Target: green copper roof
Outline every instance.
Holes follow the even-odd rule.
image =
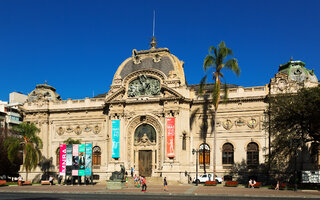
[[[316,76],[315,75],[313,70],[310,70],[305,67],[306,64],[304,62],[300,61],[294,61],[291,59],[290,61],[285,64],[279,66],[279,73],[283,73],[288,75],[289,79],[295,81],[300,82],[307,81],[314,82],[318,83],[318,80]]]

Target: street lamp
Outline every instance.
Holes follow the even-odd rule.
[[[198,178],[198,156],[199,150],[197,150],[193,149],[192,152],[193,156],[196,152],[196,177],[195,182],[196,180],[196,186],[198,186],[198,181],[199,183]]]
[[[300,140],[298,139],[293,139],[292,141],[291,139],[290,146],[294,148],[294,191],[297,191],[297,162],[298,152],[298,148]]]

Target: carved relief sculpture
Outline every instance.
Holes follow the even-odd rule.
[[[66,132],[69,133],[73,132],[73,130],[70,126],[66,128]]]
[[[232,120],[227,119],[229,120],[227,120],[223,123],[223,127],[227,130],[230,130],[231,129],[233,125],[231,121]]]
[[[57,131],[58,136],[59,135],[62,135],[64,133],[64,129],[61,127],[59,127]]]
[[[250,119],[247,124],[248,127],[252,129],[256,127],[257,123],[257,120],[255,119]]]
[[[77,126],[74,131],[76,131],[74,132],[78,135],[80,135],[82,131],[80,127],[81,126]]]
[[[101,129],[101,127],[100,127],[97,125],[96,125],[93,130],[94,133],[96,134],[100,133]]]
[[[154,78],[148,77],[145,75],[140,75],[138,78],[130,82],[128,88],[128,97],[135,97],[144,95],[147,96],[152,96],[159,95],[160,93],[160,81]]]

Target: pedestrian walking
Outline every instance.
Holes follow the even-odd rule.
[[[131,177],[133,177],[133,171],[134,171],[133,167],[131,167]]]
[[[147,192],[147,185],[145,177],[142,177],[142,190],[140,191],[144,192]]]
[[[280,182],[278,180],[275,188],[275,190],[279,190],[280,184]]]
[[[163,187],[164,191],[167,191],[167,187],[168,183],[167,182],[166,177],[164,177],[164,182],[163,180],[164,188]]]

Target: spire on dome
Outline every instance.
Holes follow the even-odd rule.
[[[153,35],[151,42],[150,43],[152,49],[155,49],[157,44],[156,39]]]

